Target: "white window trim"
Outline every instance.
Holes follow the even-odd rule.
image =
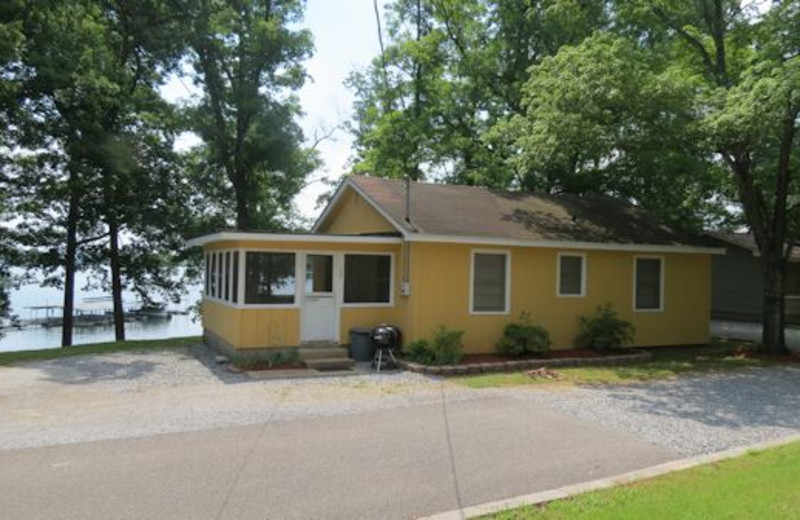
[[[632,303],[633,311],[639,313],[656,313],[663,312],[665,308],[665,280],[666,264],[664,256],[660,255],[634,255],[633,260],[633,276]],[[636,295],[637,281],[637,259],[656,259],[660,261],[660,275],[659,279],[660,285],[659,297],[660,295],[659,307],[654,309],[646,308],[641,309],[637,307]]]
[[[394,307],[395,303],[395,254],[391,252],[350,251],[343,251],[342,255],[341,270],[342,268],[341,279],[341,287],[339,303],[342,308],[383,308]],[[390,298],[389,302],[370,302],[348,303],[344,302],[345,284],[345,263],[347,255],[376,256],[390,256]]]
[[[469,285],[469,311],[470,315],[494,315],[498,316],[510,314],[511,290],[511,251],[500,249],[472,249],[471,253]],[[477,254],[505,255],[505,307],[503,311],[474,311],[474,285],[475,263],[475,258]]]
[[[586,296],[587,277],[587,257],[586,253],[560,252],[557,254],[556,285],[556,293],[557,297],[574,298],[582,298]],[[565,257],[576,257],[581,259],[581,282],[580,293],[577,294],[561,293],[561,259]]]

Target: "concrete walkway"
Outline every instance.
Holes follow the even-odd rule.
[[[623,432],[582,421],[522,399],[489,395],[480,399],[415,406],[338,416],[269,423],[261,425],[0,452],[0,510],[4,519],[52,518],[113,519],[168,518],[174,519],[253,518],[299,519],[410,518],[617,474],[675,459],[675,454]]]
[[[740,339],[754,341],[761,341],[762,327],[761,323],[725,321],[715,321],[711,321],[711,332],[713,336],[732,339]],[[800,329],[795,326],[790,326],[785,329],[786,342],[789,349],[795,352],[800,352]]]

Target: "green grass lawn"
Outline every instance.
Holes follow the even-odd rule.
[[[120,342],[97,343],[61,348],[7,352],[0,353],[0,366],[18,362],[44,360],[79,355],[107,353],[129,350],[156,349],[190,346],[199,342],[203,339],[197,335],[193,337],[186,337],[152,340],[135,340]]]
[[[760,519],[781,520],[798,519],[800,512],[800,442],[752,454],[667,475],[650,480],[589,493],[539,506],[526,506],[481,518],[496,520],[661,520]]]
[[[560,381],[573,384],[610,384],[674,378],[682,374],[709,372],[756,366],[765,366],[771,362],[736,355],[737,349],[753,347],[750,342],[719,342],[707,347],[665,349],[654,349],[652,361],[624,366],[553,368],[561,377]],[[504,387],[537,384],[554,383],[548,379],[534,379],[522,372],[515,372],[459,377],[452,378],[451,381],[472,388]]]

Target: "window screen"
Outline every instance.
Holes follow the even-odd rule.
[[[239,281],[239,252],[234,250],[233,255],[233,263],[232,286],[232,303],[238,303]]]
[[[387,255],[345,255],[344,296],[344,303],[391,303],[391,257]]]
[[[661,259],[653,258],[638,258],[636,261],[636,269],[635,308],[639,310],[657,310],[661,308],[661,298],[662,294],[661,277],[662,264]]]
[[[506,254],[475,253],[474,258],[473,283],[473,312],[507,312],[506,305],[506,275]]]
[[[210,277],[211,270],[210,263],[210,259],[211,255],[207,253],[204,258],[205,260],[205,294],[210,297],[210,288],[211,284]]]
[[[309,254],[306,258],[306,293],[331,293],[333,290],[333,255],[323,255]]]
[[[582,256],[568,255],[564,255],[559,258],[560,264],[559,295],[578,296],[583,295],[583,262],[584,260]]]
[[[224,292],[223,299],[230,302],[230,282],[231,252],[224,252],[224,269],[223,273],[224,287]]]
[[[216,265],[217,253],[210,253],[210,268],[211,272],[210,279],[210,297],[217,297],[217,270]]]
[[[296,277],[295,272],[295,253],[247,252],[245,265],[246,271],[245,304],[293,304],[295,300]]]

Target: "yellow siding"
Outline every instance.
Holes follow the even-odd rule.
[[[336,244],[286,242],[230,241],[207,245],[207,250],[230,248],[332,252],[354,251],[395,253],[394,307],[352,307],[340,309],[339,341],[349,343],[349,329],[356,326],[371,327],[384,321],[401,327],[406,341],[429,337],[433,328],[439,325],[465,330],[464,342],[467,352],[491,352],[506,323],[519,318],[520,312],[529,311],[533,320],[548,329],[556,349],[572,348],[578,331],[578,316],[591,314],[599,304],[611,303],[623,318],[632,322],[636,328],[635,346],[702,344],[709,340],[710,290],[710,256],[701,254],[665,254],[665,308],[663,312],[633,312],[633,288],[634,252],[584,251],[587,263],[587,295],[579,298],[556,296],[557,257],[559,250],[539,248],[496,248],[459,244],[411,243],[410,250],[411,297],[400,296],[403,255],[401,245],[340,243]],[[203,305],[203,326],[236,348],[279,347],[297,345],[300,341],[300,309],[239,309],[206,300]],[[496,249],[511,252],[511,310],[507,316],[470,315],[469,303],[471,254],[474,249]]]
[[[232,307],[206,299],[204,299],[201,307],[202,321],[204,329],[211,331],[231,346],[237,346],[241,344],[241,315],[239,311]]]
[[[238,311],[241,315],[241,342],[236,348],[272,348],[298,345],[300,341],[300,311],[297,307],[288,309],[239,309]]]
[[[346,189],[329,215],[319,232],[327,234],[368,234],[392,232],[397,232],[396,228],[383,217],[365,200],[351,189]]]
[[[623,318],[632,322],[637,329],[635,344],[641,346],[699,344],[708,342],[710,303],[710,260],[708,255],[663,254],[665,265],[665,310],[661,312],[633,312],[633,252],[584,251],[587,261],[587,295],[582,298],[556,297],[557,256],[558,250],[534,248],[489,248],[455,244],[414,244],[411,261],[413,322],[409,329],[412,339],[430,336],[430,331],[439,324],[465,331],[464,342],[468,352],[491,352],[507,322],[518,319],[521,312],[528,311],[535,322],[544,326],[550,333],[555,349],[572,348],[578,331],[578,315],[591,314],[598,305],[610,302]],[[469,307],[470,269],[472,249],[495,249],[511,251],[511,309],[509,315],[471,315]]]

